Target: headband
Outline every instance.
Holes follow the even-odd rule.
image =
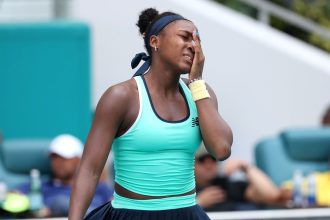
[[[156,35],[158,35],[162,29],[170,23],[177,20],[188,20],[183,17],[179,15],[170,15],[159,18],[155,23],[154,23],[146,34],[146,39],[149,40],[151,36]],[[132,69],[133,69],[138,66],[141,60],[145,61],[141,67],[137,70],[133,77],[136,76],[144,74],[149,68],[151,64],[151,57],[146,54],[145,52],[141,52],[141,53],[136,54],[134,58],[132,59],[131,64]]]

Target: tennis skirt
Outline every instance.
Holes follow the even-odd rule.
[[[85,220],[210,220],[210,219],[199,205],[195,205],[193,206],[175,209],[164,210],[156,211],[138,210],[130,209],[116,208],[112,207],[111,202],[109,202],[91,211],[85,218]]]

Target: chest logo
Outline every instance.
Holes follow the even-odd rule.
[[[193,117],[192,120],[192,127],[200,126],[199,125],[199,121],[198,117]]]

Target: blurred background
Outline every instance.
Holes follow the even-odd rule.
[[[81,70],[77,75],[86,79],[80,84],[72,79],[67,88],[71,94],[74,86],[81,90],[80,97],[89,105],[89,109],[82,108],[84,118],[79,111],[73,111],[72,115],[78,115],[75,122],[65,119],[60,122],[84,124],[80,131],[68,131],[85,140],[90,121],[86,114],[92,113],[100,97],[109,86],[132,77],[133,72],[130,68],[131,58],[137,53],[144,50],[142,40],[135,25],[140,11],[147,7],[155,7],[160,11],[170,10],[182,14],[195,22],[199,29],[206,58],[204,76],[206,80],[214,89],[218,97],[220,112],[232,127],[234,134],[233,156],[253,162],[253,147],[260,138],[273,135],[285,129],[294,127],[319,126],[322,114],[330,103],[330,61],[329,57],[330,45],[329,40],[330,6],[327,0],[293,0],[255,1],[227,0],[211,1],[205,0],[181,1],[149,1],[145,0],[129,1],[122,0],[115,3],[105,0],[95,2],[86,0],[0,0],[0,20],[2,28],[18,24],[25,25],[27,33],[29,27],[33,28],[33,24],[61,26],[68,22],[80,22],[88,32],[84,50],[86,56],[80,60],[75,56],[65,53],[65,48],[56,55],[50,51],[50,63],[59,69],[46,68],[42,79],[37,78],[25,89],[36,89],[36,85],[46,87],[52,87],[54,77],[59,77],[62,83],[73,72],[66,66],[62,68],[58,57],[70,63],[76,61]],[[1,84],[8,84],[1,87],[1,129],[4,137],[13,137],[17,131],[19,135],[28,136],[31,131],[25,130],[19,131],[21,126],[27,126],[24,120],[33,121],[39,129],[52,136],[61,131],[54,128],[59,123],[46,126],[53,131],[46,132],[44,127],[47,120],[39,124],[38,120],[30,118],[28,112],[18,113],[25,108],[33,110],[37,101],[29,100],[19,103],[11,98],[11,89],[20,92],[13,85],[20,86],[26,80],[32,80],[34,70],[45,64],[38,62],[39,57],[25,69],[21,63],[33,58],[25,58],[19,40],[26,36],[22,33],[11,45],[21,49],[11,53],[13,60],[9,59],[4,47],[9,47],[8,39],[1,39]],[[62,112],[72,111],[62,103],[57,108]],[[45,98],[43,90],[37,90],[34,94],[41,99]],[[67,93],[64,88],[52,88],[54,93]],[[18,106],[23,105],[19,110],[9,106],[9,101]],[[20,124],[13,124],[11,120],[18,120],[18,114],[21,119]],[[21,75],[10,70],[14,65]],[[36,54],[46,60],[47,54]],[[53,97],[47,100],[47,104],[54,102]],[[61,46],[59,41],[53,40],[57,45],[51,47]],[[7,82],[8,78],[16,82]],[[64,74],[62,78],[57,74]]]
[[[241,159],[251,163],[256,163],[255,148],[262,140],[275,137],[289,130],[314,129],[321,127],[321,120],[330,103],[330,2],[326,0],[159,0],[112,1],[104,0],[95,1],[83,0],[0,0],[0,130],[3,141],[15,139],[50,139],[61,133],[70,133],[85,141],[96,105],[102,94],[109,86],[128,79],[134,74],[129,64],[135,54],[144,51],[142,39],[135,24],[141,11],[148,7],[156,7],[160,12],[168,10],[181,14],[194,22],[199,30],[206,59],[203,77],[213,88],[218,98],[220,113],[233,129],[234,139],[231,157]],[[325,133],[326,149],[330,148],[329,139],[329,129]],[[10,162],[3,158],[4,164],[10,166]],[[24,168],[13,168],[21,172]],[[328,161],[328,154],[322,161]],[[2,157],[7,154],[3,150]],[[328,164],[322,168],[329,168]]]

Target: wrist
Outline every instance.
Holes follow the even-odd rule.
[[[189,88],[190,90],[194,101],[196,101],[207,98],[211,98],[210,97],[209,93],[206,87],[205,81],[200,79],[197,79],[189,84]]]
[[[198,80],[202,80],[202,77],[200,76],[198,77],[193,77],[189,79],[189,84],[188,85]]]

